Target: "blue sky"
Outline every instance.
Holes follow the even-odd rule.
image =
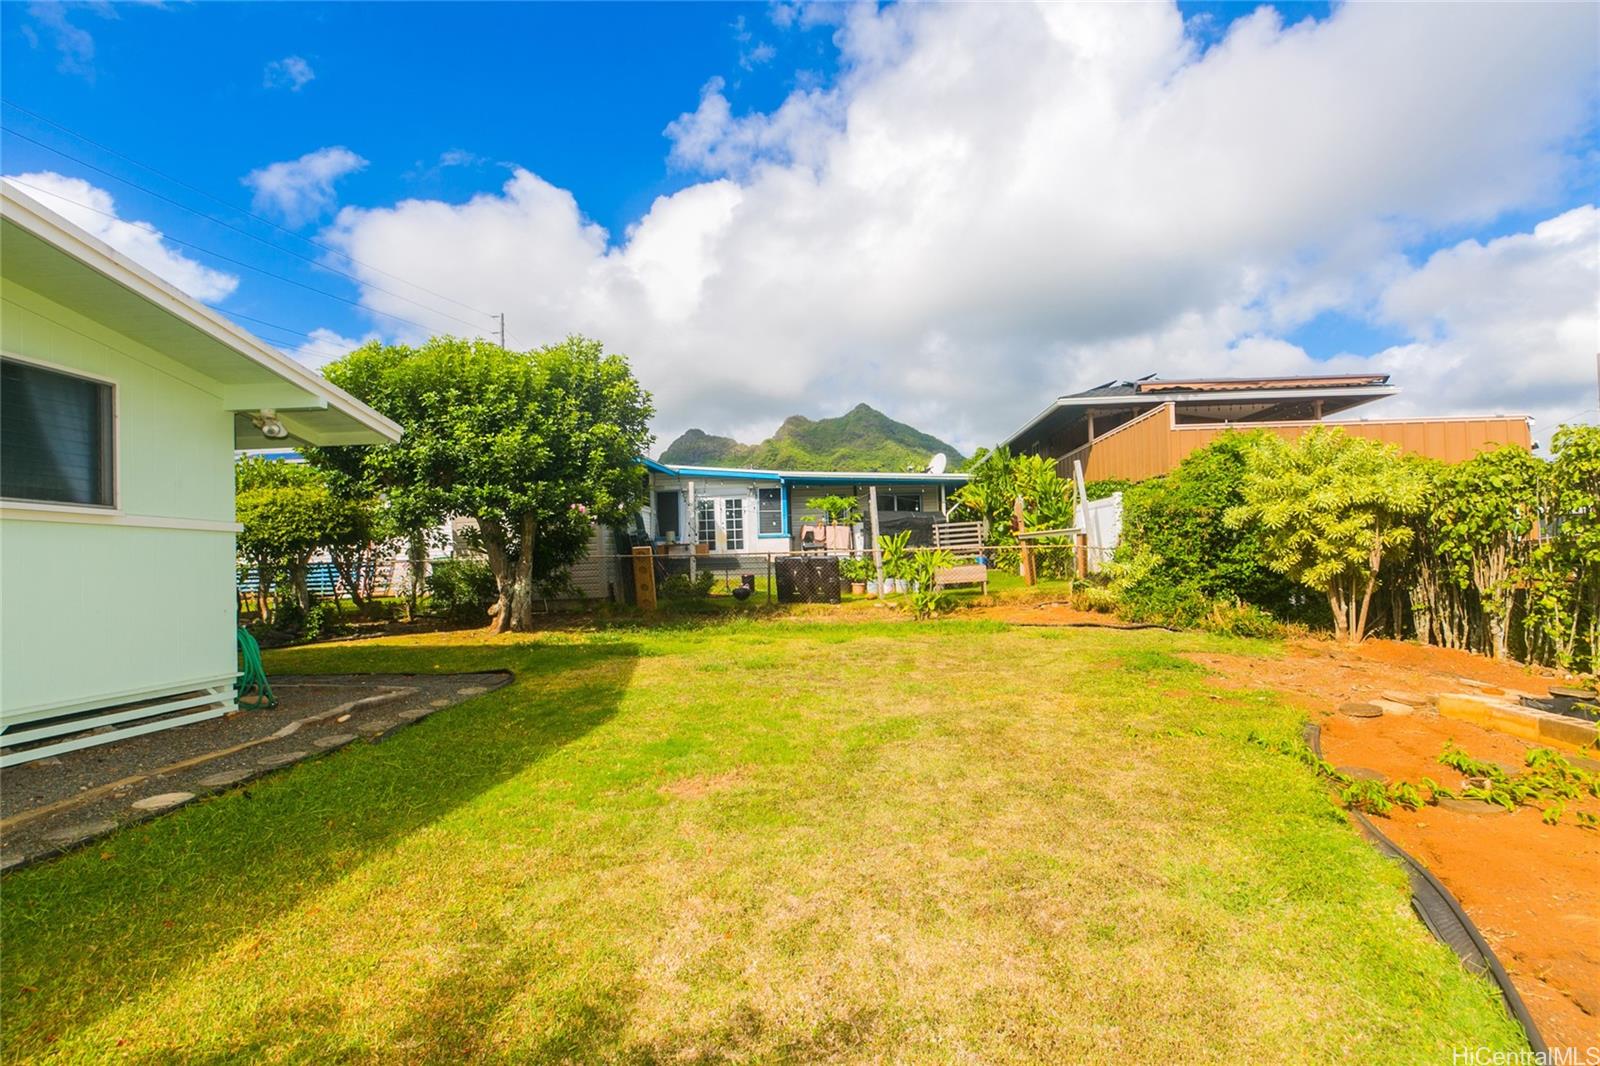
[[[1504,160],[1505,174],[1411,188],[1405,173],[1428,168],[1400,156],[1307,197],[1308,213],[1363,183],[1385,185],[1339,222],[1240,248],[1224,229],[1150,295],[1089,305],[1069,323],[1056,316],[1051,291],[1025,283],[943,320],[949,299],[897,316],[884,312],[907,292],[938,289],[941,279],[909,274],[879,296],[870,315],[823,293],[834,262],[875,253],[858,242],[874,226],[871,208],[849,229],[774,239],[799,265],[782,288],[709,300],[714,281],[701,281],[702,313],[726,321],[777,304],[818,302],[807,318],[838,321],[809,376],[787,370],[766,387],[737,373],[739,362],[768,347],[759,321],[698,332],[669,352],[657,340],[679,311],[608,327],[638,300],[565,294],[552,312],[538,291],[541,260],[584,242],[583,219],[604,228],[607,241],[572,270],[611,272],[653,204],[734,197],[742,210],[775,185],[763,166],[815,179],[837,170],[864,113],[885,114],[892,134],[941,117],[906,102],[919,49],[958,47],[979,72],[992,69],[999,126],[1020,106],[1052,107],[1051,118],[1073,125],[1075,34],[1104,34],[1130,57],[1177,47],[1150,10],[1109,9],[1112,20],[1063,31],[1067,50],[1051,58],[1030,51],[1023,8],[987,19],[992,35],[936,36],[974,12],[869,11],[759,4],[350,4],[34,5],[0,4],[3,173],[78,177],[113,198],[118,218],[148,222],[182,255],[238,282],[213,302],[290,351],[311,336],[406,336],[405,318],[463,332],[485,312],[508,311],[515,340],[538,344],[577,328],[625,345],[663,401],[662,433],[688,425],[753,435],[792,411],[825,416],[865,399],[969,444],[1001,432],[1045,398],[1136,359],[1126,373],[1286,369],[1295,359],[1404,362],[1406,345],[1448,343],[1416,301],[1435,298],[1458,330],[1469,312],[1447,313],[1431,275],[1396,285],[1442,249],[1531,237],[1537,225],[1594,202],[1597,172],[1593,88],[1561,101],[1517,50],[1544,48],[1532,32],[1486,64],[1463,39],[1458,63],[1416,75],[1423,82],[1456,77],[1529,81],[1520,110],[1483,118],[1497,128],[1549,109],[1540,135],[1472,146],[1465,159]],[[1151,85],[1177,92],[1187,80],[1297,76],[1273,54],[1346,47],[1339,35],[1424,32],[1322,4],[1280,3],[1275,25],[1244,4],[1179,4],[1186,49]],[[569,233],[530,229],[504,257],[501,275],[530,271],[524,289],[456,282],[487,258],[484,229],[388,231],[385,210],[412,199],[457,207],[478,194],[500,201],[517,168],[574,200],[579,219]],[[249,173],[337,147],[352,161],[302,213],[259,199],[253,209],[284,228],[253,221]],[[997,386],[964,409],[907,383],[962,345],[986,347],[996,319],[1014,334],[988,354]],[[325,255],[285,231],[330,244],[334,212],[345,206],[371,211],[337,239],[342,249],[381,249],[380,277],[336,257],[325,261],[366,284],[295,257]],[[923,227],[979,227],[1002,171],[986,173]],[[1061,84],[1054,101],[1018,84],[1013,68],[1034,61]],[[1325,87],[1302,87],[1340,136],[1352,135]],[[1091,137],[1058,162],[1062,190],[1078,186],[1074,160],[1106,143]],[[986,116],[964,117],[946,101],[952,135],[980,139]],[[1215,195],[1182,189],[1175,196],[1238,211],[1223,174]],[[1404,151],[1449,156],[1420,123]],[[1207,227],[1193,208],[1173,209],[1167,232]],[[713,151],[668,124],[702,116]],[[258,240],[202,219],[180,204],[223,217]],[[703,269],[699,260],[667,260],[666,276]],[[1294,133],[1263,124],[1256,150]],[[462,268],[436,270],[440,240]],[[1567,58],[1593,76],[1593,47]],[[412,299],[389,303],[371,289],[387,285]],[[1559,403],[1530,385],[1528,406]],[[1068,225],[1055,246],[1070,250],[1079,231]],[[1270,75],[1236,73],[1257,58]],[[685,376],[705,379],[703,393],[679,384]],[[1202,125],[1232,116],[1199,110]],[[1025,209],[1005,225],[1027,228]],[[1421,94],[1416,114],[1438,105]]]

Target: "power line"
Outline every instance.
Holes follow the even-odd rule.
[[[357,276],[327,265],[314,258],[283,247],[231,223],[208,214],[131,180],[119,176],[94,164],[52,147],[12,128],[0,125],[0,130],[39,146],[64,158],[96,171],[255,241],[288,255],[351,280],[362,286],[406,302],[431,313],[437,314],[476,329],[482,329],[481,324],[470,322],[455,315],[423,304],[418,301],[371,283]],[[7,178],[17,183],[57,197],[70,203],[76,203],[57,192],[11,178]],[[77,205],[92,210],[96,209],[81,203]]]
[[[270,271],[245,261],[233,258],[200,245],[163,233],[162,239],[181,246],[193,249],[214,258],[329,298],[357,307],[370,313],[381,315],[428,333],[434,332],[431,327],[399,315],[366,305],[361,302]],[[114,212],[108,212],[61,195],[54,191],[8,176],[5,180],[20,186],[38,191],[102,216],[122,221]]]
[[[11,101],[0,98],[0,103],[49,125],[81,141],[130,163],[187,190],[326,252],[343,257],[350,262],[487,317],[495,316],[448,295],[443,294],[356,258],[346,251],[322,243],[262,216],[241,208],[225,199],[164,172],[148,164],[86,136],[54,120]],[[92,164],[88,163],[16,131],[8,129],[13,134],[132,186],[158,196],[155,192]],[[187,210],[198,211],[176,201],[168,200]]]

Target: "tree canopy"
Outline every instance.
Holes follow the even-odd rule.
[[[1241,488],[1242,502],[1228,510],[1227,521],[1237,529],[1253,523],[1260,531],[1265,562],[1271,569],[1326,595],[1333,614],[1336,638],[1357,642],[1364,637],[1373,593],[1384,558],[1402,556],[1414,535],[1404,518],[1421,511],[1429,483],[1416,465],[1401,462],[1396,447],[1346,434],[1342,429],[1318,426],[1291,443],[1266,434],[1254,441]]]
[[[498,624],[501,629],[531,629],[535,586],[556,576],[583,554],[593,520],[619,523],[641,502],[645,485],[634,460],[649,443],[650,397],[635,379],[624,356],[605,353],[601,344],[578,336],[541,349],[518,353],[485,341],[437,337],[419,346],[368,344],[325,368],[328,379],[403,426],[400,442],[357,449],[313,449],[311,459],[386,495],[401,527],[415,530],[456,515],[475,518],[499,589]]]

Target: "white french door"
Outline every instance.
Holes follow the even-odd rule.
[[[696,499],[695,529],[698,542],[709,544],[712,552],[739,552],[745,549],[747,533],[746,526],[746,501],[743,496],[735,497],[709,497]]]

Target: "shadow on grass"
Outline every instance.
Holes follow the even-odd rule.
[[[571,645],[530,643],[457,647],[414,645],[297,652],[276,664],[311,671],[450,672],[509,668],[517,675],[511,684],[442,712],[375,745],[358,745],[114,835],[102,844],[5,878],[0,909],[5,964],[0,975],[0,1011],[6,1019],[6,1060],[25,1056],[190,967],[354,870],[367,860],[613,718],[632,678],[639,652],[630,642]]]

